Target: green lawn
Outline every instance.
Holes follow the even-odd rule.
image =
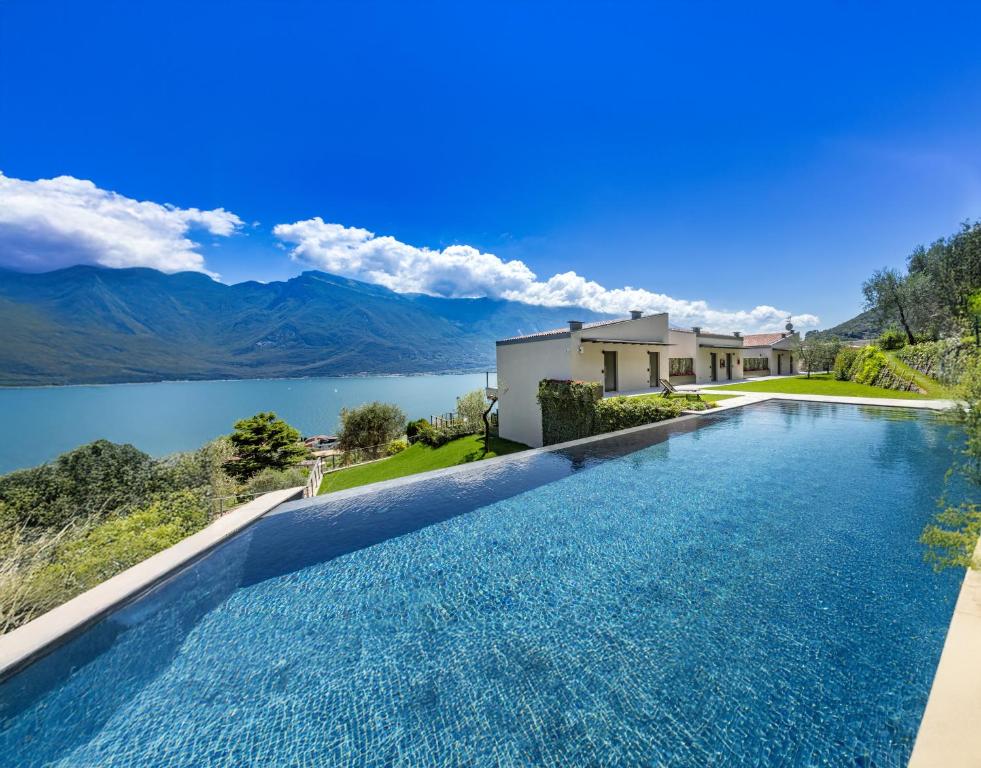
[[[858,397],[908,399],[922,399],[930,396],[921,394],[881,388],[849,381],[837,381],[832,374],[812,374],[809,378],[805,376],[798,376],[762,381],[710,387],[714,389],[719,389],[752,392],[767,392],[793,394],[807,394]]]
[[[416,443],[400,453],[390,458],[326,474],[319,489],[320,494],[406,476],[426,471],[448,467],[527,449],[526,445],[494,437],[490,440],[490,451],[484,453],[483,438],[480,434],[457,439],[435,449],[420,443]]]

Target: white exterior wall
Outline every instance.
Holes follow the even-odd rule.
[[[741,359],[743,355],[743,348],[734,341],[728,341],[699,335],[695,340],[698,345],[695,358],[696,383],[712,382],[710,353],[715,352],[719,363],[717,370],[717,383],[728,380],[727,369],[722,366],[725,360],[725,353],[730,352],[733,356],[733,379],[742,378]],[[711,348],[700,346],[702,344],[713,344]]]
[[[694,332],[688,331],[671,329],[669,332],[669,341],[670,345],[667,349],[667,358],[690,358],[695,360],[697,351],[696,336]],[[665,367],[665,375],[667,375],[669,369]],[[665,366],[669,365],[665,360]]]
[[[564,337],[497,345],[497,373],[499,433],[501,437],[535,447],[542,447],[541,411],[537,400],[538,384],[544,378],[566,379],[575,378],[572,369],[573,343],[578,344],[577,339]]]
[[[766,346],[760,347],[748,347],[743,349],[743,357],[766,358],[769,362],[770,370],[753,372],[748,374],[744,373],[744,377],[756,377],[776,374],[776,367],[775,356],[771,347]]]

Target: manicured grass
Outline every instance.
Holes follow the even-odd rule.
[[[327,474],[324,478],[319,489],[320,494],[359,486],[375,482],[397,478],[431,470],[448,467],[528,449],[525,445],[495,437],[491,438],[489,451],[485,453],[482,435],[472,435],[457,439],[435,449],[420,443],[415,444],[393,457]]]
[[[701,400],[709,403],[740,396],[738,395],[721,395],[701,394]],[[658,400],[664,398],[661,394],[630,395],[631,399],[647,399]],[[676,399],[683,400],[687,399],[683,393],[676,396],[671,396],[671,399]]]
[[[734,397],[738,397],[740,395],[724,395],[702,394],[701,397],[702,400],[708,402],[716,402],[722,400],[729,399]]]
[[[752,392],[767,392],[793,394],[807,394],[858,397],[907,399],[923,399],[929,396],[921,394],[881,388],[849,381],[837,381],[832,374],[813,374],[809,377],[799,376],[730,385],[712,386],[711,389],[719,389]]]

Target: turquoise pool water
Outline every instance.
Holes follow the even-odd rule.
[[[924,563],[916,538],[933,509],[951,453],[946,429],[929,416],[888,409],[771,402],[564,452],[538,454],[396,489],[291,505],[259,522],[180,574],[0,685],[0,763],[13,766],[451,766],[455,765],[902,766],[908,759],[957,593],[960,574],[935,575]]]

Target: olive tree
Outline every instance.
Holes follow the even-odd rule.
[[[340,413],[341,425],[338,437],[340,447],[345,450],[358,449],[367,449],[371,453],[377,453],[391,441],[404,433],[406,426],[406,415],[397,405],[375,401],[350,409],[342,409]]]

